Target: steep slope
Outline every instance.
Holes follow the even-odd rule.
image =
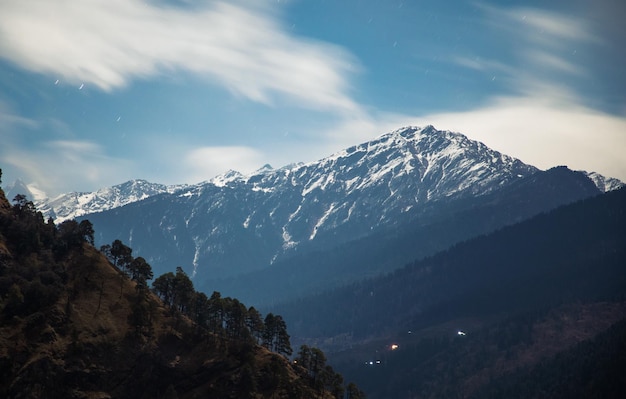
[[[46,201],[47,197],[45,193],[33,185],[29,185],[20,179],[18,179],[11,184],[12,185],[7,186],[5,192],[6,198],[12,201],[17,195],[24,195],[30,200],[34,202],[42,203]]]
[[[378,230],[435,213],[437,207],[428,205],[488,194],[536,172],[536,168],[494,151],[457,133],[441,132],[430,126],[424,128],[404,128],[384,135],[375,140],[345,150],[317,162],[271,170],[266,169],[250,176],[234,176],[217,184],[210,182],[89,217],[100,233],[97,241],[104,243],[119,238],[129,243],[141,253],[153,253],[151,261],[159,271],[170,267],[176,262],[194,266],[194,271],[202,276],[227,276],[265,267],[295,253],[328,247],[369,235]]]
[[[383,229],[366,237],[311,253],[297,254],[288,259],[278,262],[267,268],[227,279],[210,279],[201,285],[229,293],[259,306],[266,306],[313,293],[323,291],[371,276],[375,276],[401,267],[408,263],[443,250],[456,243],[475,236],[491,232],[505,225],[516,223],[535,215],[555,208],[564,203],[575,201],[599,194],[596,187],[583,173],[574,172],[564,167],[557,167],[519,180],[495,192],[476,197],[436,204],[438,212]]]
[[[595,336],[626,317],[626,188],[565,206],[485,236],[472,239],[382,277],[371,279],[272,309],[282,314],[290,325],[296,341],[320,346],[331,353],[329,357],[333,366],[363,387],[371,398],[456,397],[550,397],[566,386],[569,376],[585,376],[573,386],[603,397],[612,397],[623,388],[619,365],[623,363],[624,322],[608,343],[596,344]],[[584,346],[584,359],[600,359],[594,366],[567,353],[579,344]],[[398,351],[389,351],[392,343],[399,345]]]
[[[547,310],[539,309],[516,315],[485,325],[469,324],[466,319],[434,327],[429,332],[398,335],[391,340],[373,343],[364,351],[331,355],[332,364],[352,379],[360,382],[370,399],[397,398],[540,398],[622,398],[626,383],[622,377],[625,363],[626,321],[626,302],[593,302],[568,304]],[[396,350],[390,350],[390,342],[398,346]],[[464,335],[457,333],[462,325]]]
[[[276,307],[293,326],[294,335],[302,337],[337,336],[348,333],[358,337],[369,337],[372,333],[393,329],[415,328],[444,320],[470,315],[484,315],[579,299],[609,298],[626,291],[626,227],[626,188],[571,204],[495,232],[460,243],[443,252],[415,262],[384,276],[357,283],[285,306]],[[334,304],[332,314],[326,311],[330,304]]]
[[[190,272],[199,288],[208,292],[219,287],[227,292],[232,283],[221,280],[257,271],[275,276],[273,283],[279,290],[269,285],[240,285],[234,288],[240,296],[256,287],[255,292],[279,292],[282,287],[297,287],[296,281],[280,277],[303,271],[314,289],[330,279],[333,284],[344,283],[363,276],[363,271],[353,268],[342,275],[331,275],[340,266],[339,259],[328,259],[327,255],[335,248],[360,253],[366,241],[371,249],[379,248],[373,237],[380,238],[380,249],[393,247],[398,238],[406,240],[410,234],[424,239],[414,240],[414,250],[396,255],[381,251],[373,255],[389,259],[364,266],[365,272],[374,274],[400,266],[409,259],[430,254],[460,240],[484,233],[562,204],[601,193],[585,175],[562,172],[564,179],[560,182],[556,172],[544,172],[493,150],[458,133],[444,132],[429,126],[424,128],[408,127],[381,136],[373,141],[349,148],[319,161],[276,169],[265,167],[248,177],[232,172],[202,184],[188,187],[171,194],[163,194],[89,217],[96,227],[98,244],[106,244],[118,238],[129,244],[161,273],[180,265]],[[313,255],[329,261],[320,266],[325,269],[317,276],[315,266],[308,267]],[[471,215],[475,211],[486,217],[485,221]],[[285,297],[268,298],[262,300],[275,301]],[[472,223],[463,223],[461,217],[466,217]]]
[[[524,368],[516,372],[498,378],[473,394],[474,398],[527,398],[534,393],[553,398],[621,398],[626,390],[626,382],[622,373],[626,366],[626,319],[622,319],[607,330],[590,339],[582,341],[570,349],[544,361],[533,367]]]
[[[10,398],[194,398],[198,397],[251,398],[287,397],[302,398],[329,398],[337,397],[322,386],[313,387],[302,368],[292,364],[284,357],[257,345],[252,337],[241,337],[213,332],[191,321],[177,308],[167,306],[140,281],[132,281],[89,244],[87,237],[75,236],[70,222],[58,226],[43,222],[41,213],[35,211],[31,203],[17,204],[11,208],[0,189],[0,328],[0,396]],[[340,376],[330,373],[339,388],[342,383]],[[237,300],[228,301],[242,306]]]
[[[595,172],[583,172],[593,181],[600,191],[605,192],[613,191],[622,188],[625,184],[619,180],[614,178],[606,177]]]

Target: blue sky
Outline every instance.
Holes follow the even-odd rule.
[[[197,1],[83,0],[25,0],[0,2],[0,161],[4,185],[19,177],[52,195],[70,191],[88,191],[137,178],[168,184],[200,182],[231,169],[249,173],[268,162],[276,168],[294,162],[309,162],[402,126],[431,124],[440,129],[457,131],[540,168],[562,165],[626,179],[626,54],[624,50],[626,6],[619,0],[577,1],[501,1],[281,0]]]

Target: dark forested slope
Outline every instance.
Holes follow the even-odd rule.
[[[454,244],[524,220],[562,205],[598,195],[599,191],[592,181],[581,172],[574,172],[562,166],[545,171],[540,171],[487,194],[460,199],[444,200],[425,205],[422,215],[418,218],[399,221],[394,227],[375,232],[368,236],[311,253],[297,253],[291,258],[278,262],[261,270],[229,279],[208,281],[203,283],[258,305],[267,305],[309,295],[394,270],[409,262],[429,256],[446,249]]]
[[[314,343],[330,351],[331,363],[345,375],[359,383],[372,398],[469,397],[508,397],[510,392],[524,392],[518,397],[549,397],[567,385],[570,378],[583,378],[574,385],[595,397],[614,397],[623,387],[616,371],[623,362],[624,329],[618,325],[604,338],[594,338],[626,317],[626,190],[622,189],[571,204],[485,236],[466,241],[426,259],[414,262],[395,272],[272,309],[284,315],[298,341]],[[571,360],[583,352],[594,364]],[[390,350],[391,342],[399,345],[398,350]]]
[[[457,317],[486,315],[565,301],[611,297],[626,291],[626,190],[622,189],[565,206],[532,219],[456,245],[431,257],[416,262],[383,277],[375,278],[275,308],[290,322],[293,334],[302,337],[328,337],[347,333],[357,338],[365,338],[407,327],[414,328]]]
[[[220,328],[210,329],[195,321],[201,317],[192,311],[202,309],[187,301],[173,301],[165,303],[147,287],[146,280],[152,276],[149,266],[142,257],[131,260],[123,271],[92,246],[94,232],[89,222],[66,221],[56,227],[52,221],[44,222],[42,216],[24,196],[11,206],[0,188],[0,398],[190,398],[202,397],[229,398],[334,398],[343,396],[343,379],[328,366],[313,384],[305,367],[291,363],[283,354],[291,352],[286,331],[281,345],[272,343],[275,332],[253,326],[234,316],[234,310],[247,310],[236,300],[216,297],[211,303],[220,305]],[[184,288],[188,298],[199,298],[190,282]],[[189,280],[181,278],[182,271],[177,271],[176,281]],[[359,390],[350,384],[349,389],[358,394]],[[282,320],[268,314],[267,320]],[[167,289],[158,289],[157,293],[168,293]]]

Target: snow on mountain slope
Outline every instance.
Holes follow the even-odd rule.
[[[537,172],[536,168],[493,150],[458,133],[436,130],[433,126],[422,127],[407,127],[385,134],[369,142],[345,149],[319,161],[273,169],[267,165],[247,177],[232,171],[204,183],[185,188],[156,200],[144,201],[112,213],[89,216],[104,243],[110,241],[111,237],[119,237],[143,254],[151,256],[150,263],[190,262],[195,272],[208,265],[218,274],[231,275],[268,265],[295,252],[332,246],[433,213],[437,203],[484,195]]]
[[[275,208],[269,216],[276,224],[281,226],[285,246],[290,247],[299,242],[312,240],[324,231],[331,231],[349,222],[352,226],[356,222],[362,225],[362,229],[353,230],[353,234],[363,235],[380,225],[392,223],[403,214],[410,215],[412,210],[422,204],[457,197],[482,195],[510,182],[536,172],[537,169],[493,150],[460,134],[437,130],[430,125],[424,128],[406,127],[381,136],[372,141],[343,150],[319,161],[252,175],[242,182],[253,190],[266,192],[269,197],[283,196],[286,190],[291,193],[294,201]]]
[[[624,183],[617,179],[604,176],[595,172],[590,172],[582,171],[585,175],[593,181],[600,191],[605,192],[616,190],[624,186]]]
[[[413,198],[401,197],[406,203],[405,212],[418,203],[453,196],[468,189],[470,193],[479,194],[495,180],[502,178],[502,174],[492,174],[503,166],[510,168],[522,162],[489,149],[481,143],[470,140],[462,134],[438,131],[432,125],[424,128],[407,127],[385,134],[370,142],[346,149],[321,160],[307,164],[294,164],[275,170],[268,164],[247,176],[232,170],[197,185],[181,185],[167,186],[142,180],[133,180],[115,186],[84,193],[77,192],[69,193],[50,199],[35,186],[26,184],[18,180],[10,187],[9,194],[25,193],[47,217],[52,217],[59,223],[65,220],[120,207],[158,194],[171,193],[186,188],[193,190],[206,184],[222,187],[235,184],[247,184],[255,191],[271,192],[289,176],[290,184],[301,187],[303,199],[317,189],[333,192],[359,190],[370,187],[387,185],[390,196],[382,203],[387,205],[393,195],[400,194],[395,187],[409,182],[414,185],[416,176],[421,184],[415,186]],[[330,215],[338,212],[348,218],[364,204],[344,203],[339,206],[333,205],[319,219],[309,237],[314,238],[321,227],[331,222],[337,224]],[[603,193],[624,186],[621,181],[592,172],[584,172]],[[537,170],[529,165],[519,176],[511,176],[506,179],[518,177]],[[291,235],[285,230],[285,246],[292,246]],[[305,209],[301,208],[290,217],[291,222]]]
[[[51,217],[58,223],[81,216],[100,212],[119,207],[159,194],[166,193],[170,193],[187,186],[186,185],[170,186],[154,183],[143,180],[133,180],[111,187],[100,189],[94,192],[75,192],[64,194],[50,200],[46,198],[35,202],[38,209],[43,213],[45,217]]]
[[[288,165],[276,170],[267,165],[248,175],[230,171],[203,183],[173,188],[141,181],[134,181],[92,193],[66,195],[49,203],[50,211],[56,215],[57,221],[86,214],[94,224],[99,245],[120,238],[151,263],[156,272],[168,270],[178,265],[192,266],[191,274],[202,279],[227,277],[263,268],[294,255],[329,248],[413,221],[433,220],[445,209],[453,209],[456,202],[479,198],[524,181],[538,173],[538,169],[487,147],[463,135],[426,126],[402,128],[382,135],[371,141],[348,148],[315,162]],[[612,187],[614,183],[597,177],[594,183]]]

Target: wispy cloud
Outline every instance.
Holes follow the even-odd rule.
[[[551,70],[557,72],[580,76],[584,76],[586,73],[585,69],[578,64],[561,56],[559,56],[544,50],[534,49],[529,49],[522,52],[522,53],[529,62],[534,65],[539,66],[545,70]]]
[[[541,168],[548,168],[559,165],[566,165],[575,170],[594,171],[626,181],[626,162],[623,151],[626,146],[626,118],[620,117],[595,110],[584,105],[573,95],[561,87],[537,86],[523,95],[492,98],[490,102],[474,109],[460,112],[443,112],[411,117],[393,116],[393,120],[402,125],[411,124],[423,125],[432,124],[441,129],[458,131],[495,149],[518,158],[525,162]]]
[[[483,15],[479,26],[491,35],[497,53],[490,53],[489,47],[477,55],[454,55],[448,59],[457,65],[476,70],[494,73],[506,79],[514,90],[522,89],[530,79],[534,81],[542,79],[553,82],[566,81],[570,79],[578,79],[588,76],[590,72],[576,54],[577,48],[597,44],[602,42],[587,22],[579,17],[550,11],[544,9],[525,7],[506,7],[478,3],[477,7],[481,10]]]
[[[473,69],[479,71],[495,71],[508,73],[512,73],[514,70],[511,66],[501,61],[490,59],[485,59],[477,57],[471,57],[455,55],[449,58],[449,61],[453,63],[466,68]]]
[[[263,163],[263,154],[259,151],[250,147],[240,146],[212,146],[193,149],[183,155],[182,168],[180,173],[186,177],[185,181],[192,182],[196,182],[203,181],[222,173],[236,166],[239,172],[246,173],[258,169]]]
[[[516,21],[526,29],[526,35],[531,40],[545,45],[560,46],[562,40],[592,42],[600,40],[590,32],[585,21],[581,18],[548,11],[526,7],[507,9],[490,8],[494,18],[502,18],[504,23],[510,23]]]
[[[0,125],[7,131],[9,131],[19,127],[20,128],[35,129],[40,125],[37,121],[18,115],[12,107],[6,102],[0,99]]]
[[[152,78],[178,70],[192,71],[245,98],[269,104],[284,98],[301,106],[318,109],[348,111],[357,107],[350,96],[346,75],[355,69],[355,62],[350,55],[339,47],[291,36],[265,6],[243,6],[225,2],[202,2],[200,6],[179,8],[158,3],[138,0],[90,0],[72,1],[25,0],[0,2],[0,56],[30,71],[46,74],[76,85],[92,86],[108,91],[124,87],[137,78]]]
[[[88,189],[106,184],[110,185],[119,183],[118,179],[132,171],[131,162],[127,160],[113,158],[105,154],[103,148],[93,142],[77,140],[54,140],[35,143],[28,147],[17,144],[9,137],[3,137],[3,148],[0,154],[3,161],[3,167],[8,167],[14,170],[13,175],[18,176],[26,176],[48,194],[53,196],[62,191]]]
[[[485,12],[487,24],[496,27],[498,31],[508,33],[544,46],[560,47],[566,41],[598,42],[599,38],[591,32],[585,21],[579,17],[554,12],[544,9],[525,7],[500,7],[481,3],[477,6]]]
[[[626,147],[626,117],[610,114],[585,105],[584,99],[565,86],[528,78],[526,85],[514,94],[495,96],[484,103],[463,111],[446,111],[418,114],[402,114],[380,111],[357,114],[351,119],[345,118],[325,131],[327,149],[319,152],[327,154],[403,126],[415,125],[419,126],[432,125],[439,129],[459,132],[505,154],[516,157],[529,164],[545,169],[564,164],[575,170],[593,171],[626,181],[626,159],[623,152]]]

